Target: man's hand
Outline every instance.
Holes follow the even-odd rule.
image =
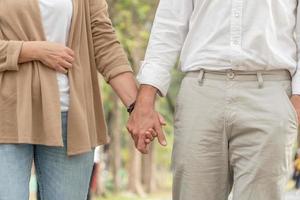
[[[131,114],[128,122],[127,127],[128,131],[130,132],[135,143],[136,148],[142,153],[148,153],[148,148],[149,142],[153,140],[156,137],[158,137],[159,143],[164,146],[168,145],[167,144],[164,133],[163,132],[162,127],[165,123],[161,115],[154,110],[154,105],[157,89],[151,86],[142,85],[137,99],[135,108]]]
[[[300,123],[300,95],[294,95],[291,97],[291,101],[297,113],[299,125]]]

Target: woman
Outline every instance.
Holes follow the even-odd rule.
[[[106,0],[0,0],[0,7],[0,200],[27,200],[29,196],[28,187],[32,162],[36,165],[38,183],[42,200],[82,200],[86,199],[93,162],[93,148],[107,142],[106,129],[98,83],[97,71],[101,73],[105,79],[113,88],[126,106],[130,105],[135,101],[137,86],[126,57],[117,39],[108,16]]]

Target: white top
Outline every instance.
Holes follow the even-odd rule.
[[[47,41],[59,43],[66,45],[68,38],[73,12],[72,0],[40,0],[40,8],[42,19],[44,31],[45,35],[46,35]],[[61,111],[68,111],[69,105],[69,86],[68,75],[61,73],[57,73],[57,79],[59,88],[60,96],[61,107]]]
[[[104,146],[99,146],[95,148],[94,153],[94,161],[95,163],[99,163],[101,160],[101,153],[103,149],[101,148]]]
[[[171,77],[170,72],[180,53],[180,67],[183,72],[198,70],[201,68],[213,70],[222,70],[227,69],[252,71],[253,70],[264,70],[287,69],[293,75],[293,94],[300,94],[300,70],[297,70],[300,53],[297,49],[297,45],[300,45],[300,2],[297,8],[298,0],[180,0],[161,0],[158,8],[146,54],[145,59],[142,65],[138,78],[141,84],[148,84],[154,86],[159,89],[162,94],[166,95],[170,82]],[[297,36],[296,40],[294,34]]]

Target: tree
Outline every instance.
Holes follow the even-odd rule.
[[[139,63],[143,58],[145,51],[146,44],[149,36],[149,25],[152,22],[154,14],[154,9],[151,9],[156,5],[158,1],[150,1],[141,0],[137,1],[133,0],[125,0],[121,1],[109,0],[111,18],[115,27],[116,27],[119,37],[128,55],[130,62],[134,69],[134,71],[138,71]],[[151,183],[153,186],[154,175],[149,177],[141,177],[141,156],[139,152],[137,152],[133,144],[131,142],[131,148],[129,176],[129,184],[128,186],[131,191],[139,194],[144,196],[144,192],[141,181],[143,178],[147,183]],[[152,147],[150,155],[143,159],[147,164],[154,165],[148,162],[153,162],[153,148]],[[150,191],[153,189],[148,185],[146,190]],[[152,172],[152,168],[148,170]]]
[[[114,109],[112,109],[111,114],[109,126],[109,130],[111,130],[111,146],[112,170],[113,176],[114,190],[115,192],[119,192],[121,188],[121,183],[120,172],[119,174],[121,167],[121,127],[121,109],[120,102],[118,98],[115,94],[111,93],[111,98]]]
[[[148,193],[155,191],[158,185],[156,181],[157,165],[156,160],[161,159],[161,155],[157,156],[157,150],[160,145],[155,145],[151,146],[150,154],[146,156],[142,156],[135,148],[132,141],[127,134],[121,135],[120,132],[127,132],[124,128],[126,121],[124,115],[120,110],[120,103],[109,88],[104,86],[104,99],[106,114],[108,118],[109,130],[112,140],[110,146],[110,163],[112,171],[114,189],[117,190],[121,187],[120,168],[126,165],[128,174],[128,189],[133,192],[143,196],[145,195],[145,191]],[[130,62],[135,72],[138,71],[140,63],[144,56],[150,32],[151,26],[159,0],[107,0],[109,7],[109,13],[117,33],[118,37],[126,52]],[[158,104],[160,111],[167,116],[167,122],[172,123],[173,117],[171,117],[175,110],[175,96],[178,90],[172,89],[165,100],[160,100]],[[182,77],[175,72],[175,78],[173,82],[177,88]],[[162,153],[166,154],[165,159],[169,161],[171,148],[169,148]],[[166,170],[169,170],[168,166],[169,162],[164,162]],[[172,130],[169,125],[166,131],[170,134]]]

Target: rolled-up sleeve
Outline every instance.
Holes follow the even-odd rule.
[[[9,71],[17,71],[19,68],[18,62],[20,53],[21,51],[23,42],[21,41],[10,41],[0,40],[0,72]]]
[[[107,4],[105,0],[90,0],[90,4],[91,22],[93,42],[96,62],[97,67],[98,71],[102,74],[106,81],[109,82],[113,78],[118,75],[125,72],[132,72],[132,68],[130,66],[126,55],[123,49],[118,40],[110,19],[108,13],[108,8]]]
[[[137,78],[141,84],[151,85],[157,88],[164,97],[166,95],[171,81],[171,70],[175,65],[189,29],[189,20],[193,10],[193,0],[161,0],[158,7],[155,18],[151,33],[149,42],[144,61],[143,61]]]

